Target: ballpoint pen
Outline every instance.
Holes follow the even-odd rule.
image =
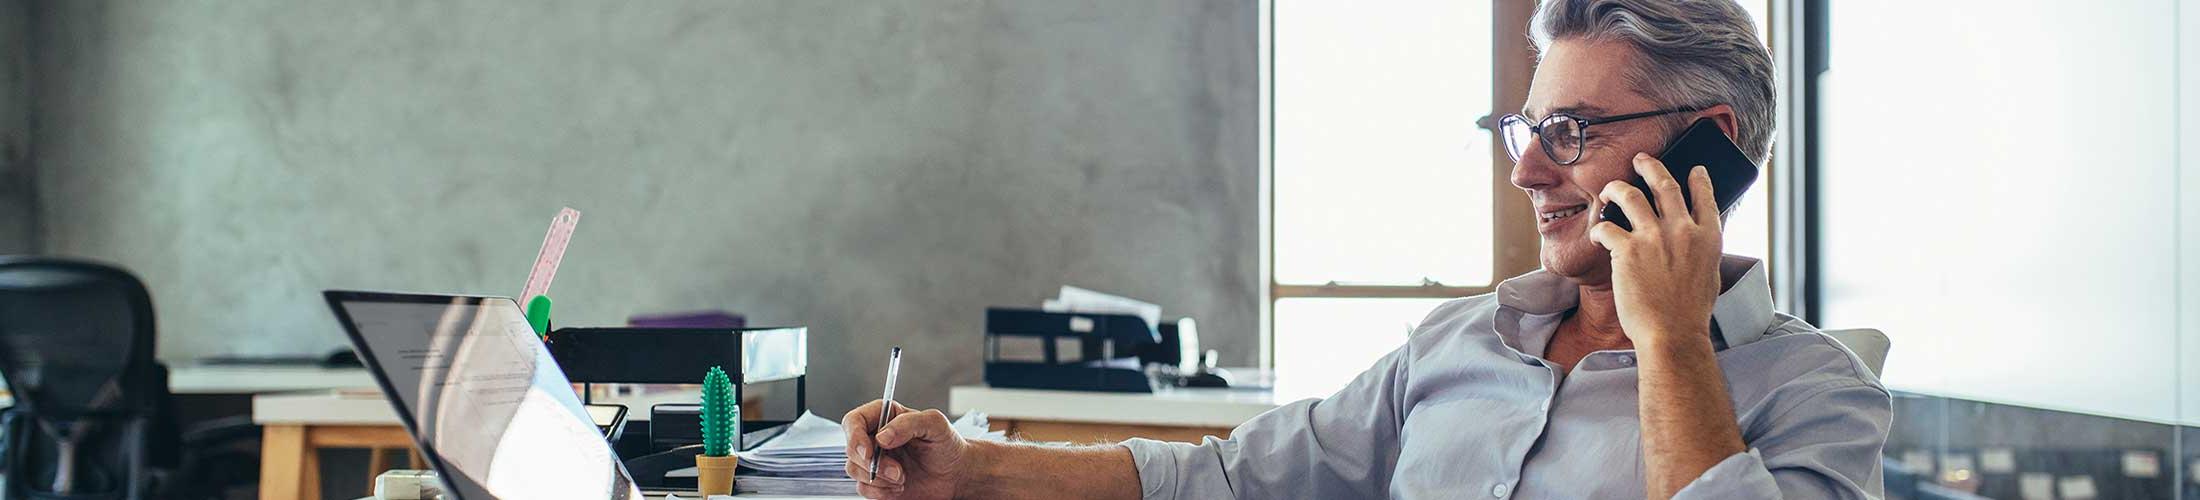
[[[901,355],[901,348],[897,346],[892,349],[883,392],[880,416],[874,429],[873,435],[874,439],[870,463],[870,478],[875,481],[878,473],[880,448],[876,440],[877,434],[892,417],[894,402],[893,402]]]

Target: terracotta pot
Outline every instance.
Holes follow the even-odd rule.
[[[699,494],[706,497],[713,495],[731,495],[733,491],[734,474],[738,459],[734,456],[715,457],[711,456],[697,455],[695,459],[698,473],[698,480]]]

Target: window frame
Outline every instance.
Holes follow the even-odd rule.
[[[1821,156],[1818,142],[1820,99],[1819,76],[1827,70],[1829,5],[1826,0],[1769,0],[1767,31],[1768,47],[1774,56],[1780,128],[1768,170],[1771,206],[1769,257],[1781,265],[1774,267],[1771,282],[1777,307],[1810,323],[1820,325],[1821,269],[1817,169]]]
[[[1282,283],[1276,280],[1275,257],[1274,135],[1273,114],[1277,103],[1273,89],[1275,0],[1261,0],[1259,8],[1259,76],[1260,178],[1259,183],[1262,286],[1260,301],[1260,368],[1274,369],[1274,306],[1278,300],[1297,298],[1457,298],[1493,292],[1497,282],[1539,268],[1539,242],[1529,201],[1524,193],[1511,187],[1509,178],[1511,161],[1502,148],[1490,148],[1492,254],[1492,283],[1476,286],[1457,286],[1431,282],[1418,285],[1371,285],[1331,282],[1319,285]],[[1489,3],[1492,10],[1491,42],[1493,79],[1490,114],[1476,121],[1494,144],[1502,144],[1494,125],[1497,115],[1523,106],[1536,61],[1526,28],[1536,6],[1531,0],[1496,0]]]
[[[1779,263],[1770,279],[1777,307],[1810,321],[1816,321],[1818,292],[1810,284],[1817,282],[1815,178],[1812,167],[1816,162],[1816,72],[1824,70],[1824,0],[1738,0],[1765,4],[1766,41],[1776,63],[1780,134],[1764,169],[1767,219],[1767,261]],[[1259,91],[1259,224],[1261,281],[1259,309],[1259,368],[1274,370],[1274,306],[1278,300],[1296,298],[1453,298],[1492,293],[1499,282],[1540,268],[1540,244],[1527,194],[1510,186],[1510,159],[1501,147],[1491,148],[1492,283],[1478,286],[1457,286],[1431,282],[1420,285],[1364,285],[1332,282],[1318,285],[1280,283],[1275,275],[1274,110],[1277,105],[1273,85],[1276,0],[1259,0],[1257,67]],[[1476,121],[1494,144],[1502,144],[1494,125],[1498,114],[1523,108],[1537,61],[1527,28],[1537,6],[1535,0],[1492,0],[1492,114]]]

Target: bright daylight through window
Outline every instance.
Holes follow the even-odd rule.
[[[1485,286],[1492,281],[1492,135],[1473,123],[1490,112],[1492,98],[1491,5],[1481,2],[1413,0],[1388,3],[1379,9],[1347,2],[1277,2],[1274,11],[1273,111],[1274,283],[1285,285],[1416,285]],[[1402,343],[1411,324],[1418,321],[1440,298],[1279,297],[1274,304],[1274,357],[1283,391],[1299,386],[1320,395],[1339,387],[1382,355]]]
[[[1515,190],[1492,173],[1512,168],[1494,151],[1496,136],[1474,124],[1478,118],[1515,110],[1492,110],[1499,80],[1491,46],[1497,36],[1526,37],[1525,26],[1497,26],[1492,3],[1442,0],[1399,0],[1374,9],[1353,2],[1273,1],[1270,62],[1272,139],[1272,365],[1278,369],[1278,391],[1294,396],[1322,396],[1337,389],[1399,345],[1432,308],[1450,298],[1486,291],[1501,279],[1494,258],[1506,249],[1532,253],[1537,242],[1501,239],[1493,209],[1499,190]],[[1767,255],[1768,186],[1762,175],[1729,221],[1727,252],[1756,256]],[[1763,26],[1762,5],[1745,3]]]

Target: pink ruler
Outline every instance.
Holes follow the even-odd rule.
[[[547,294],[554,278],[568,243],[581,215],[580,211],[565,206],[553,219],[541,247],[523,291],[518,300],[524,304],[535,296]]]

